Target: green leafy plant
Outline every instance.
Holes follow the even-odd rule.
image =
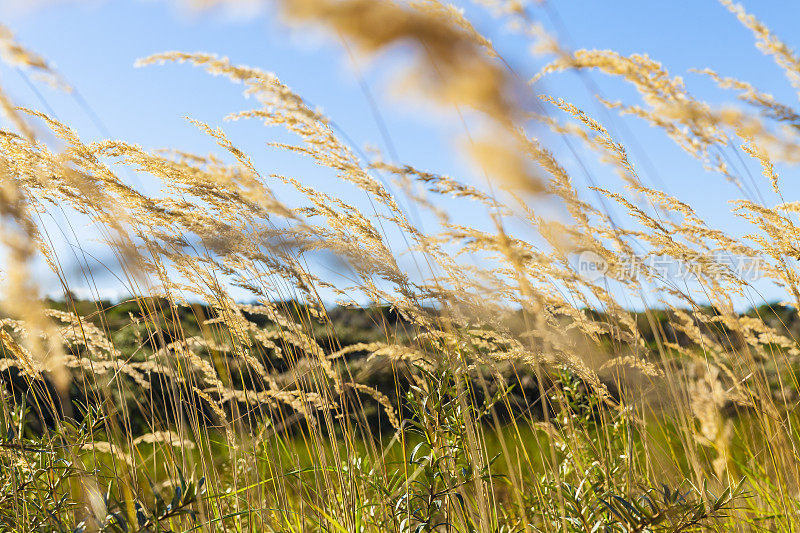
[[[541,495],[537,500],[542,526],[559,531],[612,532],[631,532],[654,531],[675,533],[683,531],[701,530],[716,520],[726,517],[726,512],[740,495],[741,484],[726,488],[716,496],[705,486],[698,488],[687,483],[682,486],[671,488],[662,482],[658,488],[646,486],[640,479],[632,488],[625,485],[624,480],[631,449],[623,446],[630,438],[624,412],[617,414],[617,418],[601,425],[603,403],[571,372],[565,368],[559,372],[551,399],[561,407],[558,416],[554,417],[554,424],[564,452],[557,468],[558,477],[549,474],[541,479]],[[580,464],[587,465],[583,470],[575,467]]]

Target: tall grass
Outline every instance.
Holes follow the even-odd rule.
[[[697,99],[653,58],[601,50],[565,50],[518,3],[494,5],[498,15],[551,60],[529,84],[521,81],[459,11],[434,1],[398,3],[381,0],[284,0],[280,5],[288,21],[325,27],[370,56],[403,42],[413,53],[412,68],[397,75],[431,102],[464,113],[471,130],[464,142],[478,171],[490,178],[487,190],[349,146],[331,121],[270,73],[207,54],[168,52],[142,59],[138,65],[186,63],[241,84],[256,106],[226,116],[230,120],[256,120],[287,131],[269,144],[312,161],[348,190],[367,195],[370,211],[308,186],[303,179],[258,166],[217,126],[190,121],[219,145],[219,154],[204,156],[172,150],[151,151],[119,139],[85,143],[77,132],[41,111],[19,108],[0,92],[8,128],[0,131],[0,237],[4,246],[0,375],[3,381],[0,501],[0,528],[16,531],[587,531],[794,530],[799,524],[798,344],[792,329],[799,307],[797,203],[784,200],[777,170],[798,163],[800,118],[793,108],[746,82],[707,70],[701,72],[742,101],[739,107],[718,107]],[[558,72],[590,70],[621,79],[637,89],[641,102],[599,102],[660,129],[704,168],[738,184],[741,194],[732,211],[753,227],[742,239],[706,224],[689,204],[647,185],[632,157],[600,121],[553,94],[529,101]],[[89,219],[115,260],[107,262],[134,297],[120,302],[76,300],[42,219],[55,208]],[[723,2],[800,89],[800,58],[740,6]],[[581,188],[541,138],[566,138],[586,166],[612,168],[620,180]],[[2,60],[70,90],[45,60],[22,48],[5,28],[0,29]],[[781,287],[787,303],[740,313],[738,295],[768,281]],[[62,283],[63,300],[44,299],[30,269],[43,258]],[[692,284],[678,283],[654,266],[653,259],[687,267]],[[743,183],[747,157],[763,169],[764,181]],[[370,338],[355,338],[344,317],[365,319]],[[467,212],[484,212],[489,228],[453,216]],[[135,173],[160,184],[146,191],[130,184]],[[731,268],[719,249],[758,269]],[[770,207],[757,193],[772,189],[783,202]],[[329,260],[346,275],[327,277]],[[658,302],[637,312],[629,302]]]

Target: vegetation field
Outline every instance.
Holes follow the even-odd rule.
[[[41,110],[22,107],[0,87],[0,503],[0,532],[574,532],[793,531],[800,526],[800,207],[791,178],[800,159],[800,119],[795,102],[783,103],[765,89],[708,68],[690,73],[704,95],[717,90],[729,104],[698,98],[691,84],[648,55],[570,48],[537,16],[555,3],[482,2],[466,11],[435,0],[277,0],[269,6],[281,21],[344,44],[366,69],[385,58],[394,76],[385,91],[410,95],[436,111],[456,115],[464,130],[457,153],[475,176],[449,176],[402,161],[390,149],[355,146],[338,124],[271,73],[208,53],[167,51],[138,60],[140,68],[199,69],[240,86],[245,106],[209,123],[186,119],[215,146],[214,154],[148,148],[117,138],[91,140],[59,119],[42,96]],[[661,187],[647,159],[651,141],[663,143],[694,167],[711,202],[720,182],[735,192],[727,226],[708,222],[703,209]],[[741,5],[722,0],[720,12],[743,25],[792,90],[800,94],[800,56]],[[2,72],[18,72],[35,89],[46,84],[71,95],[67,77],[0,25]],[[78,240],[99,240],[103,269],[129,297],[103,299],[93,269],[75,271],[98,247],[76,245],[66,256],[50,221],[55,212]],[[557,80],[569,76],[594,89],[592,76],[613,81],[593,102],[597,117],[565,100]],[[536,73],[525,77],[518,49],[510,55],[476,30],[487,19],[506,28]],[[238,147],[233,121],[263,124],[263,146],[277,163]],[[179,4],[203,11],[228,2],[191,0]],[[655,136],[630,136],[627,123],[649,125]],[[56,288],[39,283],[44,268],[58,281]],[[276,164],[295,160],[294,175]]]

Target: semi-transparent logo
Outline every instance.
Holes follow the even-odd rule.
[[[579,275],[585,279],[593,281],[605,276],[620,280],[636,280],[640,278],[661,279],[669,279],[673,280],[691,278],[722,279],[726,278],[747,281],[752,281],[760,278],[767,264],[764,258],[730,254],[723,251],[715,251],[704,253],[699,253],[685,259],[659,255],[635,256],[625,256],[614,259],[613,264],[593,251],[584,251],[577,254],[575,267]]]

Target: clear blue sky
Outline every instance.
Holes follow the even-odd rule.
[[[49,2],[36,9],[21,9],[19,0],[0,0],[0,20],[13,29],[22,43],[46,57],[84,97],[112,136],[141,144],[146,148],[172,147],[205,153],[215,146],[184,119],[185,115],[225,127],[241,147],[254,155],[257,163],[303,173],[300,177],[311,185],[335,192],[327,177],[263,146],[273,135],[257,124],[225,125],[221,120],[226,113],[248,107],[240,95],[241,87],[187,66],[133,68],[134,60],[152,53],[169,50],[214,52],[239,62],[274,72],[290,87],[326,112],[359,147],[371,144],[386,149],[352,64],[341,43],[324,37],[308,28],[288,29],[269,10],[254,18],[239,18],[216,11],[194,16],[166,1]],[[645,53],[662,62],[673,75],[684,75],[690,92],[716,103],[733,102],[733,94],[716,91],[709,82],[687,70],[709,66],[723,74],[748,80],[790,105],[797,99],[778,67],[754,47],[751,34],[715,0],[631,1],[571,0],[551,3],[547,11],[537,7],[534,12],[549,29],[556,30],[569,48],[610,48],[624,54]],[[402,56],[390,55],[359,67],[378,104],[400,159],[421,168],[476,180],[453,145],[463,130],[455,114],[429,113],[429,108],[412,100],[387,96],[392,71],[402,64]],[[606,124],[617,138],[630,146],[632,157],[646,178],[696,207],[713,225],[736,232],[748,229],[731,218],[727,201],[740,196],[737,191],[665,141],[663,135],[636,122],[615,119]],[[530,76],[542,63],[531,58],[522,41],[510,36],[483,9],[465,3],[468,16],[490,38],[518,72]],[[800,50],[800,2],[750,1],[744,5],[791,45]],[[102,132],[72,97],[42,87],[41,92],[58,117],[89,140],[102,138]],[[571,74],[552,78],[538,90],[573,101],[601,120],[606,116],[592,100],[583,80]],[[42,105],[13,69],[1,69],[2,83],[18,103],[33,107]],[[595,72],[589,77],[609,99],[629,99],[634,91]],[[792,184],[793,173],[787,171],[781,180],[793,201],[800,189]],[[751,167],[762,190],[768,190],[756,166]],[[763,286],[766,300],[780,295]],[[576,180],[584,179],[574,165]],[[553,146],[560,155],[564,147]],[[602,182],[605,174],[595,176]]]

